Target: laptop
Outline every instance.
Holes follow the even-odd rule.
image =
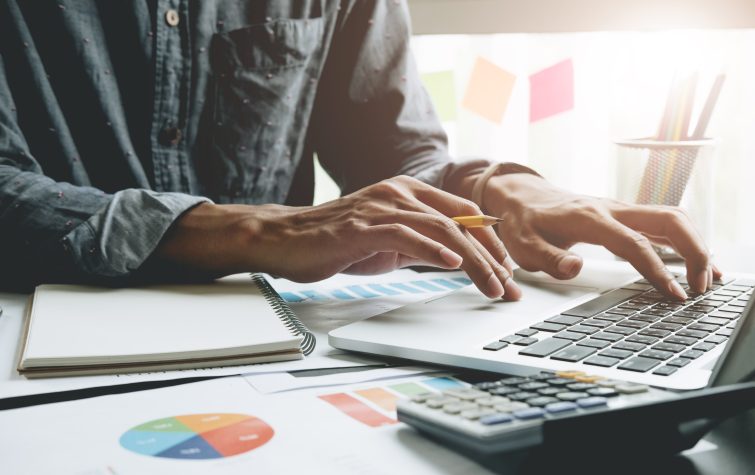
[[[334,348],[408,359],[429,363],[524,376],[543,369],[554,372],[580,370],[600,377],[677,390],[689,390],[706,387],[716,362],[742,315],[755,287],[755,275],[728,275],[703,295],[693,295],[682,274],[675,276],[691,297],[687,302],[681,302],[663,297],[626,262],[586,259],[581,275],[569,281],[559,281],[541,273],[529,273],[518,269],[514,275],[525,295],[519,302],[490,301],[470,286],[433,300],[410,305],[329,332],[329,342]]]

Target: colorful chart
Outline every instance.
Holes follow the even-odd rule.
[[[126,449],[139,454],[156,457],[179,459],[211,459],[228,457],[248,452],[263,445],[273,437],[274,432],[272,428],[259,418],[243,414],[221,414],[203,414],[183,415],[153,420],[132,428],[121,436],[120,444]]]
[[[353,285],[321,291],[314,290],[284,291],[279,292],[280,296],[288,303],[297,303],[309,301],[324,302],[322,301],[367,299],[388,296],[394,296],[404,294],[417,294],[437,292],[445,292],[458,289],[471,284],[471,280],[465,277],[452,277],[450,278],[436,278],[399,283]]]
[[[398,399],[410,397],[420,393],[435,392],[466,386],[466,384],[450,377],[437,377],[415,382],[398,383],[382,387],[375,387],[357,390],[347,393],[339,393],[320,395],[320,399],[328,403],[352,419],[373,428],[383,426],[396,424],[398,422],[395,417],[396,403]]]

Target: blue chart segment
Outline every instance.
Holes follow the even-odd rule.
[[[298,303],[308,301],[322,302],[338,300],[347,301],[359,299],[367,299],[388,296],[394,296],[445,292],[458,289],[471,284],[471,280],[465,277],[450,277],[448,278],[432,278],[407,282],[399,282],[379,284],[375,283],[369,283],[358,285],[348,285],[344,287],[318,291],[312,289],[278,292],[287,303]]]

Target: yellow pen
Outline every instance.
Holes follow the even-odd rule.
[[[460,216],[452,217],[452,220],[466,228],[477,228],[491,226],[498,223],[502,221],[502,219],[484,215],[473,215],[471,216]]]

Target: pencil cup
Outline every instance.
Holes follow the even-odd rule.
[[[616,195],[620,200],[642,204],[654,204],[678,206],[686,210],[697,228],[705,240],[709,242],[713,229],[713,160],[715,149],[715,140],[709,139],[678,141],[660,141],[649,139],[617,141],[618,151]],[[658,251],[662,257],[672,260],[679,257],[668,249],[662,249]]]

